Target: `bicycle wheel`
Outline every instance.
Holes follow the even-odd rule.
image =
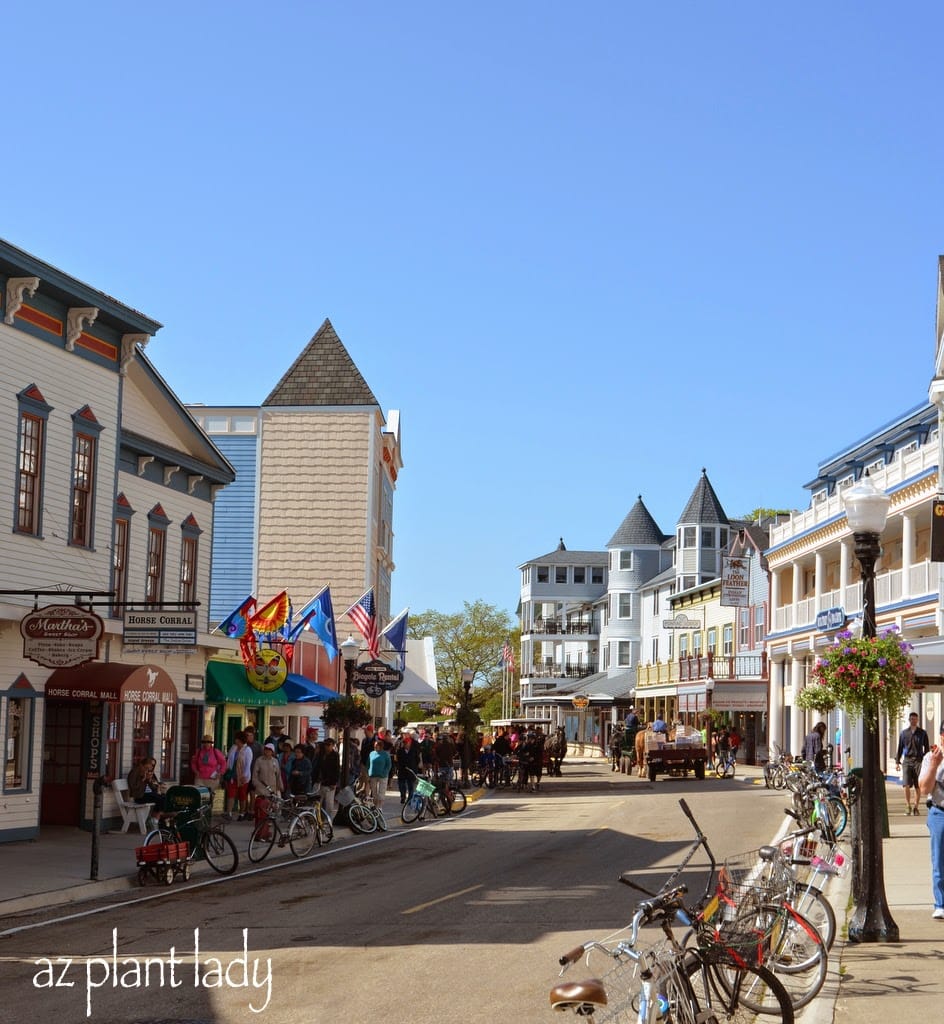
[[[767,967],[758,965],[734,968],[722,964],[706,963],[699,954],[689,954],[685,966],[703,1010],[712,1009],[716,1018],[730,1024],[752,1024],[758,1013],[784,1024],[795,1024],[795,1010],[789,995],[782,983]]]
[[[292,819],[289,828],[289,845],[294,857],[303,857],[308,855],[316,844],[317,825],[313,814],[309,812],[303,812]]]
[[[380,806],[375,805],[372,809],[377,828],[381,831],[387,831],[388,826],[386,818],[382,809]]]
[[[425,807],[425,799],[415,792],[401,807],[401,820],[406,824],[411,824],[417,820],[421,815]]]
[[[258,863],[265,859],[274,845],[277,830],[274,821],[270,819],[264,819],[255,826],[249,841],[248,855],[251,862]]]
[[[362,834],[369,834],[375,831],[377,827],[376,821],[369,808],[358,802],[353,802],[348,809],[348,814],[349,822],[353,830]]]
[[[319,807],[319,811],[316,817],[316,836],[319,847],[329,844],[334,835],[332,822],[324,812]]]
[[[828,962],[828,954],[820,936],[813,925],[788,904],[769,904],[761,907],[744,923],[752,925],[769,937],[764,962],[787,991],[795,1010],[806,1006],[820,991],[825,981]]]
[[[162,844],[178,841],[172,832],[167,827],[159,827],[148,832],[143,841],[142,845]]]
[[[820,889],[815,886],[810,885],[799,887],[791,898],[791,903],[799,913],[803,915],[817,930],[827,951],[831,950],[835,939],[837,928],[835,912],[829,900]]]
[[[848,816],[846,805],[839,796],[831,795],[826,800],[827,809],[829,816],[830,823],[836,837],[841,836],[846,828]]]
[[[457,814],[465,810],[467,805],[467,799],[465,793],[459,789],[452,790],[452,797],[450,813]]]
[[[207,830],[203,835],[201,842],[203,853],[210,867],[218,873],[225,875],[232,874],[238,866],[239,860],[239,855],[234,843],[221,826],[214,826]]]

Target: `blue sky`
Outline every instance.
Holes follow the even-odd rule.
[[[925,399],[933,367],[937,255],[943,251],[939,51],[944,12],[939,3],[594,3],[281,3],[37,3],[6,10],[3,21],[6,108],[0,236],[164,323],[147,353],[184,402],[258,404],[328,316],[384,409],[401,409],[404,464],[397,491],[394,608],[452,610],[478,597],[513,612],[518,594],[517,564],[557,547],[601,550],[640,493],[662,529],[670,533],[704,466],[730,517],[758,507],[805,507],[818,461]]]

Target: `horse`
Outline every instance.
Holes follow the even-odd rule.
[[[567,752],[567,742],[564,727],[558,726],[553,736],[547,740],[545,748],[548,756],[549,765],[548,774],[552,776],[562,776],[561,766]]]
[[[651,734],[649,729],[640,728],[635,738],[635,753],[637,773],[639,777],[645,776],[646,772],[645,760],[646,758],[646,736]]]

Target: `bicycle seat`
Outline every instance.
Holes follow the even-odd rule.
[[[551,989],[549,998],[552,1009],[559,1011],[574,1010],[577,1014],[586,1016],[592,1014],[596,1009],[607,1005],[607,997],[603,983],[598,979],[592,978],[579,982],[560,984]]]

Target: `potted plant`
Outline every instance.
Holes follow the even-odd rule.
[[[837,705],[836,697],[827,686],[817,682],[807,686],[798,694],[795,700],[795,705],[804,710],[826,713],[833,710]]]
[[[870,728],[876,728],[879,711],[883,711],[893,720],[911,702],[914,684],[914,669],[911,655],[912,645],[902,639],[895,627],[889,627],[876,637],[853,637],[849,630],[838,633],[834,644],[818,659],[813,672],[813,695],[809,700],[831,696],[835,706],[842,706],[853,721],[862,717]]]
[[[349,696],[341,695],[326,702],[322,715],[322,719],[326,727],[333,728],[340,730],[363,727],[373,720],[367,700],[361,694],[354,694]]]

